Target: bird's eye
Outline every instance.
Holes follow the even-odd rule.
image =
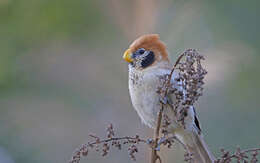
[[[144,54],[146,50],[143,48],[139,48],[141,49],[136,50],[134,54],[133,53],[133,58],[135,58]]]
[[[144,54],[145,50],[145,49],[142,48],[138,50],[139,55],[140,54]]]

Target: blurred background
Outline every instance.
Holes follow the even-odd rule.
[[[162,1],[152,0],[25,0],[0,0],[0,148],[0,163],[63,163],[69,160],[75,148],[88,140],[88,133],[95,133],[99,135],[105,135],[105,128],[109,123],[113,123],[119,135],[133,135],[137,133],[146,137],[152,134],[151,130],[143,125],[132,107],[128,93],[128,74],[127,65],[122,59],[123,52],[135,38],[143,34],[152,33],[159,33],[161,38],[167,45],[173,62],[181,52],[188,48],[197,48],[206,58],[204,64],[209,73],[207,74],[204,96],[200,98],[197,109],[206,141],[215,155],[220,155],[219,149],[223,147],[227,149],[234,150],[238,145],[242,148],[256,147],[260,142],[260,106],[259,102],[260,82],[260,40],[259,1],[255,0],[246,1],[242,0],[220,0],[216,1],[204,0],[166,0]],[[96,163],[131,163],[126,150],[121,151],[113,150],[105,159],[94,152],[81,162]],[[165,162],[183,162],[183,148],[176,144],[172,150],[163,150],[162,155]],[[143,163],[147,162],[149,153],[142,147],[137,155],[137,162]]]

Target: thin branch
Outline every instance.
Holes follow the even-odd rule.
[[[102,156],[106,156],[112,146],[118,149],[119,150],[121,150],[121,146],[124,145],[128,144],[128,151],[129,155],[132,160],[136,160],[135,155],[138,151],[138,149],[136,145],[140,143],[144,143],[149,145],[149,142],[143,139],[141,139],[139,135],[137,135],[134,137],[127,136],[121,137],[114,137],[115,135],[114,129],[112,124],[111,124],[107,127],[106,132],[107,130],[107,138],[101,139],[97,136],[92,134],[88,135],[96,140],[95,141],[89,142],[82,145],[77,149],[75,151],[69,163],[80,163],[80,161],[83,156],[87,156],[88,154],[89,149],[93,149],[97,152],[101,152]]]
[[[162,116],[163,108],[163,103],[162,106],[160,110],[159,111],[157,121],[157,125],[155,130],[154,137],[155,142],[152,149],[151,158],[151,163],[156,163],[156,162],[158,158],[161,163],[161,159],[160,157],[157,153],[157,152],[156,148],[158,143],[160,130]]]
[[[223,159],[219,162],[224,163],[225,163],[232,159],[233,158],[235,158],[240,159],[238,158],[244,159],[243,157],[247,158],[247,156],[245,154],[247,153],[260,151],[260,148],[254,148],[241,151],[240,151],[239,147],[237,151],[237,152],[231,155],[226,157],[227,158],[221,158]]]
[[[140,142],[146,143],[146,140],[141,139],[139,138],[126,136],[124,137],[115,137],[107,139],[105,139],[98,141],[94,141],[90,143],[86,144],[89,146],[98,144],[105,143],[113,141],[124,140],[131,140],[136,141],[137,139],[139,143]]]

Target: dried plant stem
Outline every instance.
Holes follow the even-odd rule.
[[[105,139],[98,141],[94,141],[90,143],[88,143],[88,146],[94,145],[98,144],[105,143],[113,141],[124,140],[137,140],[137,138],[136,137],[132,137],[126,136],[124,137],[116,137]],[[138,142],[141,142],[146,143],[146,140],[140,139],[138,137]]]
[[[158,113],[157,122],[157,123],[154,133],[154,139],[155,141],[152,149],[151,156],[151,161],[149,162],[153,163],[157,163],[156,162],[158,159],[160,163],[162,162],[162,161],[160,157],[157,153],[157,152],[156,148],[158,143],[160,131],[161,126],[162,114],[164,109],[164,105],[166,105],[162,102],[161,104],[162,106]],[[167,82],[166,87],[166,89],[164,93],[164,97],[162,98],[166,98],[171,81],[172,76],[175,69],[177,65],[178,65],[182,58],[185,54],[186,53],[184,53],[180,55],[177,59],[169,75],[169,77],[167,81],[165,82]]]
[[[171,78],[173,74],[173,73],[177,66],[180,62],[183,57],[184,57],[185,53],[182,53],[177,59],[171,71],[169,80],[168,81],[168,85],[170,84]],[[166,88],[168,91],[168,87]],[[165,95],[167,95],[166,93]],[[166,92],[167,94],[167,91]]]
[[[157,120],[157,124],[154,134],[154,138],[155,142],[152,149],[151,158],[151,163],[156,163],[157,160],[161,161],[160,162],[160,163],[162,162],[160,157],[157,153],[157,150],[156,149],[159,138],[160,129],[162,116],[163,108],[163,103],[162,106],[160,110],[159,111]]]
[[[233,158],[239,158],[239,155],[242,154],[253,152],[255,152],[260,151],[260,148],[251,148],[253,149],[249,149],[238,152],[240,153],[236,153],[232,155],[231,155],[223,160],[222,162],[225,163],[229,160]]]
[[[135,155],[138,151],[137,144],[142,143],[147,144],[147,140],[141,139],[139,135],[134,136],[136,137],[127,136],[119,137],[115,137],[115,132],[112,124],[111,124],[106,128],[107,133],[106,138],[102,139],[98,136],[91,134],[89,135],[90,137],[95,139],[95,141],[89,142],[82,145],[77,149],[75,151],[69,163],[80,163],[81,158],[87,156],[90,149],[94,149],[97,152],[101,152],[102,156],[106,156],[111,148],[112,147],[114,147],[121,151],[122,145],[128,145],[128,153],[131,159],[135,161],[136,160]]]

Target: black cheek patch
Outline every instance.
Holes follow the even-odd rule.
[[[142,68],[145,68],[150,65],[155,61],[155,57],[153,52],[151,50],[148,55],[142,60],[141,65]]]

